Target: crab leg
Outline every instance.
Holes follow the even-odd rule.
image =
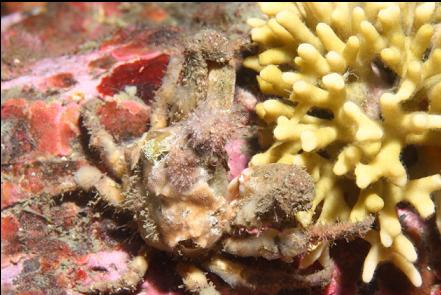
[[[235,70],[232,66],[226,65],[226,66],[211,69],[208,76],[208,89],[206,101],[211,107],[215,108],[219,108],[225,110],[230,110],[233,104],[236,76]]]
[[[375,218],[371,217],[364,221],[355,223],[343,222],[339,222],[334,224],[320,225],[315,225],[306,230],[298,229],[294,228],[286,229],[281,232],[274,229],[268,229],[256,236],[250,236],[245,238],[241,237],[230,237],[225,239],[223,249],[226,252],[237,256],[246,257],[262,257],[269,260],[278,259],[282,259],[286,261],[291,261],[293,257],[308,251],[308,245],[314,244],[324,241],[332,241],[343,238],[348,239],[365,235],[369,230]]]
[[[311,243],[314,243],[318,241],[331,241],[344,238],[344,239],[349,240],[359,237],[363,237],[370,231],[375,219],[371,214],[365,220],[358,222],[338,222],[330,224],[320,224],[314,225],[308,229],[308,235]]]
[[[97,109],[102,103],[99,99],[94,99],[87,102],[82,109],[81,114],[82,125],[86,128],[90,136],[89,147],[99,152],[100,157],[106,166],[107,169],[116,177],[121,178],[127,170],[124,153],[122,149],[114,142],[112,135],[108,133],[102,125],[97,115]]]
[[[231,237],[225,240],[223,250],[228,253],[238,256],[245,257],[262,257],[269,260],[279,259],[281,258],[289,261],[291,258],[307,251],[308,241],[306,234],[299,230],[287,230],[280,234],[277,230],[269,229],[258,235],[245,238],[239,238]]]
[[[206,276],[202,270],[193,265],[181,263],[177,265],[177,270],[181,277],[185,286],[186,290],[196,294],[218,295],[220,294],[215,288],[212,282],[209,281]]]
[[[441,235],[441,193],[438,193],[435,198],[436,202],[437,209],[436,214],[436,224],[439,232]]]
[[[124,199],[121,193],[120,185],[112,179],[104,174],[98,169],[94,167],[90,166],[83,166],[74,175],[76,183],[82,188],[87,191],[91,190],[93,188],[98,192],[99,196],[109,203],[115,206],[119,206]]]
[[[183,58],[179,56],[172,56],[167,67],[167,72],[163,79],[162,83],[160,87],[155,94],[155,98],[152,104],[151,122],[151,129],[154,130],[167,127],[168,123],[168,105],[174,100],[177,95],[176,86],[178,84],[180,72],[182,71]]]
[[[235,76],[236,74],[234,66],[227,64],[232,58],[233,52],[228,39],[221,33],[211,30],[203,30],[185,43],[184,57],[172,57],[167,68],[167,72],[161,86],[156,93],[152,109],[151,123],[152,129],[157,129],[166,127],[176,122],[184,120],[202,103],[206,103],[213,108],[220,108],[223,110],[229,110],[233,104],[235,85]]]
[[[258,290],[262,292],[275,293],[283,289],[298,289],[324,286],[329,283],[332,275],[333,265],[332,263],[327,264],[323,269],[311,274],[301,274],[287,270],[274,268],[275,269],[262,268],[250,266],[246,266],[232,261],[223,257],[218,256],[209,261],[204,265],[207,269],[220,277],[232,287],[245,287],[254,290]]]
[[[140,255],[133,258],[129,263],[127,272],[121,276],[118,280],[107,282],[100,281],[86,287],[82,286],[78,286],[77,289],[79,292],[86,293],[98,293],[115,294],[125,290],[127,291],[134,290],[143,278],[148,268],[148,264],[147,259],[144,255]]]

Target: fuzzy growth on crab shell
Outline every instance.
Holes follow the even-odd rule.
[[[186,191],[194,185],[197,180],[197,175],[198,159],[195,154],[191,149],[185,148],[181,146],[174,146],[170,150],[166,159],[167,172],[167,176],[170,182],[174,187],[177,191],[182,192]]]
[[[189,144],[193,149],[201,154],[206,154],[225,158],[225,147],[229,140],[240,137],[244,132],[244,126],[241,120],[240,114],[231,112],[230,110],[224,110],[208,107],[197,108],[190,116],[188,121],[186,123],[186,132],[188,135],[188,140]]]

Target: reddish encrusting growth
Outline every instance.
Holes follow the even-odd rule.
[[[120,65],[113,69],[109,75],[102,78],[101,82],[97,87],[98,92],[104,96],[111,96],[123,90],[127,86],[137,86],[137,95],[147,103],[153,98],[154,92],[160,87],[163,76],[165,73],[169,60],[169,56],[165,54],[160,54],[160,55],[147,59],[142,59]]]
[[[1,218],[1,240],[9,244],[10,243],[16,239],[16,236],[19,229],[19,223],[15,217],[13,216],[6,216]]]
[[[110,67],[114,65],[117,61],[113,56],[109,55],[105,55],[91,61],[88,63],[88,67],[92,69],[97,69],[95,68],[106,70],[110,69]]]
[[[6,181],[2,181],[1,186],[1,207],[2,209],[7,207],[21,200],[26,198],[28,196],[19,186],[14,183]]]
[[[47,86],[51,88],[67,88],[72,86],[76,84],[77,83],[72,73],[58,73],[48,78],[46,81]]]
[[[11,117],[14,117],[18,119],[24,118],[26,117],[25,113],[27,105],[27,101],[24,99],[16,98],[18,99],[14,99],[8,100],[2,104],[1,109],[1,118],[3,119],[7,119]]]
[[[59,103],[47,104],[42,101],[36,101],[29,106],[29,116],[31,131],[34,138],[37,142],[37,150],[43,153],[48,153],[56,155],[68,155],[70,151],[69,141],[79,134],[78,124],[79,112],[79,105],[72,103],[64,107]],[[72,110],[67,110],[72,107]]]
[[[155,58],[162,54],[158,51],[152,51],[148,48],[147,48],[142,44],[138,44],[138,42],[134,42],[124,45],[120,45],[112,50],[111,51],[111,56],[117,60],[121,62],[128,61],[133,61],[134,57],[142,60],[147,60]]]
[[[72,139],[76,137],[79,133],[78,123],[80,106],[74,102],[64,106],[60,102],[48,103],[40,100],[28,102],[23,99],[8,99],[2,106],[1,115],[2,119],[2,123],[7,120],[23,120],[29,129],[29,134],[25,135],[32,139],[35,144],[34,151],[38,155],[45,155],[49,154],[59,156],[67,156],[71,151],[70,143]],[[11,141],[18,142],[21,138],[14,138],[23,134],[15,134],[10,130]]]
[[[56,195],[72,190],[76,188],[76,184],[73,177],[73,172],[77,170],[86,163],[85,159],[77,159],[64,161],[42,162],[37,161],[26,163],[17,163],[3,167],[2,172],[1,197],[1,209],[6,208],[20,201],[43,194]]]
[[[158,5],[154,3],[151,3],[151,4],[147,6],[141,14],[141,15],[146,17],[146,18],[158,23],[159,23],[167,19],[168,15],[167,11]]]
[[[31,168],[23,170],[24,174],[19,183],[20,187],[29,192],[32,194],[35,194],[39,192],[44,188],[44,184],[41,178],[41,174],[38,168],[39,167],[29,167]]]
[[[100,118],[100,122],[109,133],[117,140],[141,136],[145,132],[149,129],[150,107],[136,101],[129,100],[121,101],[111,100],[108,101],[98,109],[97,114]]]

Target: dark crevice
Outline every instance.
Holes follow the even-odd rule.
[[[374,73],[378,74],[380,79],[384,82],[391,87],[395,84],[398,79],[398,77],[394,71],[388,67],[378,58],[377,58],[372,62],[371,66]]]

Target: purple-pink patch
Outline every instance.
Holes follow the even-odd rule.
[[[236,177],[239,176],[242,171],[247,167],[249,160],[249,156],[242,151],[247,144],[245,140],[241,139],[236,139],[228,142],[225,147],[228,157],[229,176],[228,177],[230,181]]]

